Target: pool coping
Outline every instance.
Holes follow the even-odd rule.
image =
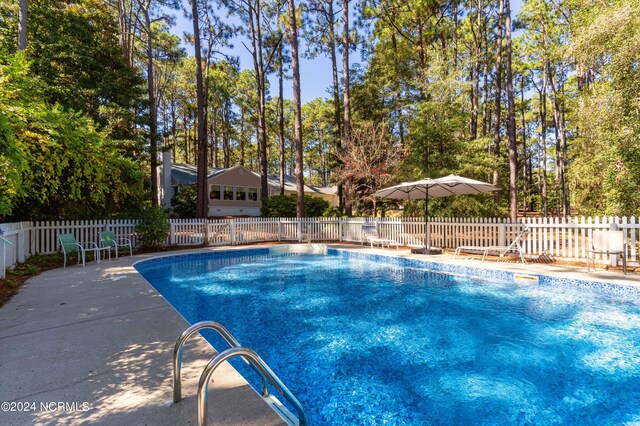
[[[350,244],[294,244],[293,243],[255,246],[235,246],[231,248],[213,248],[204,252],[200,251],[181,253],[183,255],[222,251],[232,253],[239,250],[252,253],[267,252],[325,253],[329,250],[338,250],[352,257],[371,258],[382,257],[395,266],[425,269],[438,273],[477,278],[507,280],[522,283],[536,283],[548,285],[564,284],[615,295],[628,296],[640,302],[640,275],[631,272],[625,275],[617,271],[599,270],[588,272],[584,268],[562,264],[489,262],[467,257],[459,257],[449,254],[428,255],[416,254],[406,250],[380,249]],[[168,256],[156,256],[152,260],[159,261]]]

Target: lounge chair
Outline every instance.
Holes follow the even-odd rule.
[[[65,234],[57,234],[64,256],[64,263],[63,267],[66,267],[67,256],[77,252],[78,256],[78,264],[80,263],[80,259],[82,259],[82,265],[85,266],[85,252],[89,250],[93,250],[96,261],[99,259],[98,248],[97,244],[93,242],[77,242],[74,234],[70,233]]]
[[[587,263],[587,271],[590,272],[590,264],[592,260],[593,262],[594,271],[596,269],[595,260],[595,254],[621,255],[623,262],[623,273],[626,274],[627,258],[627,244],[625,240],[623,231],[607,230],[594,230],[592,236],[589,240]]]
[[[489,252],[497,252],[500,257],[504,257],[504,255],[510,252],[517,252],[523,264],[527,262],[524,257],[524,250],[520,243],[530,231],[529,227],[525,227],[508,246],[460,246],[455,249],[454,257],[457,257],[461,251],[473,251],[482,252],[483,254],[482,260],[484,260]]]
[[[101,231],[99,234],[100,239],[100,243],[102,247],[108,248],[110,258],[110,253],[111,249],[115,249],[115,257],[118,258],[118,249],[121,247],[125,248],[127,247],[129,248],[130,256],[132,255],[132,244],[130,238],[116,238],[113,231]]]
[[[371,248],[378,244],[384,249],[385,243],[389,249],[391,244],[395,245],[398,251],[399,246],[398,242],[390,239],[380,238],[377,229],[375,225],[363,225],[361,230],[363,239],[363,242],[367,242],[371,244]]]

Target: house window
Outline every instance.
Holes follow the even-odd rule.
[[[258,189],[256,188],[247,188],[247,195],[248,195],[247,199],[251,201],[258,201],[259,199]]]
[[[236,200],[241,200],[243,201],[247,199],[246,196],[247,194],[246,187],[236,187]]]
[[[215,200],[217,200],[221,198],[221,189],[220,185],[211,185],[210,188],[210,199]]]
[[[234,199],[233,196],[234,195],[233,186],[224,186],[224,190],[223,194],[224,196],[224,200],[232,200]]]

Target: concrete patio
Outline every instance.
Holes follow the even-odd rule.
[[[18,294],[0,309],[0,402],[16,403],[10,409],[26,403],[28,411],[0,411],[0,424],[12,425],[35,424],[77,424],[89,422],[118,425],[196,424],[196,382],[203,366],[215,353],[214,349],[199,336],[192,338],[184,348],[183,393],[186,399],[178,404],[172,404],[171,371],[172,348],[176,338],[189,324],[132,268],[132,262],[156,255],[138,255],[99,263],[88,263],[85,268],[76,266],[48,271],[28,281]],[[217,374],[209,392],[209,424],[224,425],[278,425],[284,423],[235,370],[227,365]],[[355,245],[331,245],[332,247],[465,265],[602,281],[634,286],[640,286],[639,274],[624,275],[620,272],[599,270],[588,274],[584,268],[552,264],[527,264],[479,261],[467,258],[454,259],[452,255],[427,256],[410,254],[408,250],[381,250]],[[72,406],[59,408],[56,403],[66,403]],[[190,251],[177,251],[161,255],[186,253]]]
[[[5,405],[0,413],[0,425],[41,425],[95,423],[115,425],[159,425],[196,424],[196,392],[199,375],[206,362],[216,353],[201,336],[194,336],[185,344],[183,371],[183,402],[172,404],[171,362],[173,345],[178,335],[190,325],[131,267],[132,262],[153,256],[143,255],[87,264],[85,268],[76,266],[48,271],[29,280],[15,296],[0,309],[0,402],[11,402],[35,404],[35,410],[5,411]],[[284,423],[234,369],[225,363],[215,375],[215,380],[209,387],[209,423],[219,425],[280,425]],[[57,407],[59,402],[70,403],[68,407]],[[49,411],[42,409],[41,403],[45,403]]]

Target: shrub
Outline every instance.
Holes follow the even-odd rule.
[[[171,198],[171,205],[173,209],[173,213],[179,218],[195,218],[196,214],[196,208],[197,196],[196,185],[190,185],[181,187],[176,195]]]
[[[304,201],[305,206],[304,208],[306,217],[321,217],[324,213],[330,206],[329,202],[323,199],[315,197],[305,196]]]
[[[296,207],[297,197],[294,195],[278,195],[262,199],[261,216],[264,217],[296,217]],[[306,217],[321,217],[323,214],[330,206],[329,202],[323,199],[309,196],[305,196],[304,199],[305,208],[304,215]]]
[[[157,205],[151,205],[142,210],[140,220],[138,224],[138,231],[141,236],[141,243],[143,247],[156,249],[163,245],[169,233],[170,228],[167,214],[163,208]]]
[[[338,206],[329,206],[323,213],[322,217],[343,217],[344,215],[343,213]]]

